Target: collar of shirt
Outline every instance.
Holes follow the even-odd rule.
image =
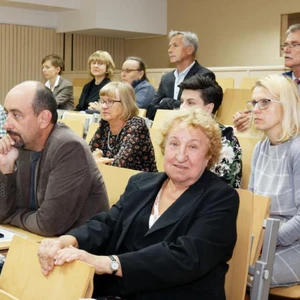
[[[55,87],[58,86],[59,81],[60,79],[60,75],[58,75],[55,82],[53,89],[53,91]],[[50,80],[48,80],[45,84],[45,86],[49,88],[50,89],[51,89],[50,86]]]
[[[297,78],[292,71],[292,80],[294,81],[296,79],[300,79],[300,78]],[[298,88],[299,94],[300,96],[300,84],[298,84]]]
[[[174,70],[175,81],[174,90],[174,99],[177,99],[179,93],[179,89],[178,85],[182,82],[187,74],[193,66],[195,64],[195,60],[191,65],[189,65],[186,69],[179,73],[177,69]]]

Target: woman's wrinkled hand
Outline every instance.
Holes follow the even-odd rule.
[[[56,256],[59,250],[60,250],[64,247],[59,239],[43,239],[41,243],[38,250],[38,257],[42,268],[42,272],[44,275],[48,275],[53,269],[55,264]]]

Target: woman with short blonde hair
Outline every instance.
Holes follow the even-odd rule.
[[[80,97],[79,102],[75,110],[80,111],[84,111],[90,109],[90,104],[98,101],[99,97],[99,92],[107,83],[111,82],[113,76],[115,65],[111,56],[108,52],[98,50],[89,56],[88,63],[90,74],[94,78],[84,86]]]

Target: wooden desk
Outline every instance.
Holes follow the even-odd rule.
[[[35,234],[20,228],[10,225],[0,224],[0,230],[1,228],[1,227],[12,232],[13,233],[18,235],[24,238],[28,238],[30,240],[37,242],[39,242],[46,237]],[[7,252],[7,251],[9,248],[11,241],[9,241],[1,242],[1,238],[0,240],[0,248],[1,252]]]

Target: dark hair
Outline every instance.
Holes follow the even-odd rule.
[[[223,98],[223,91],[222,89],[217,82],[209,77],[197,74],[185,80],[178,85],[178,87],[182,90],[188,89],[189,90],[199,90],[201,97],[203,100],[205,105],[212,103],[214,104],[214,107],[212,113],[215,114],[215,113],[219,108],[222,102]]]
[[[64,70],[64,63],[63,59],[59,56],[55,54],[51,54],[46,56],[42,59],[42,63],[43,65],[46,61],[50,61],[53,66],[57,68],[58,67],[60,68],[59,75],[61,75]]]
[[[55,98],[51,90],[41,83],[37,84],[36,92],[34,98],[32,102],[32,106],[35,116],[37,116],[44,110],[48,110],[52,113],[51,123],[55,124],[57,121],[58,116],[57,111],[57,103]]]
[[[139,64],[139,70],[142,71],[143,71],[143,75],[141,79],[142,80],[144,80],[149,81],[146,74],[146,67],[145,63],[142,58],[133,56],[130,56],[125,59],[127,60],[133,60],[138,62]]]

